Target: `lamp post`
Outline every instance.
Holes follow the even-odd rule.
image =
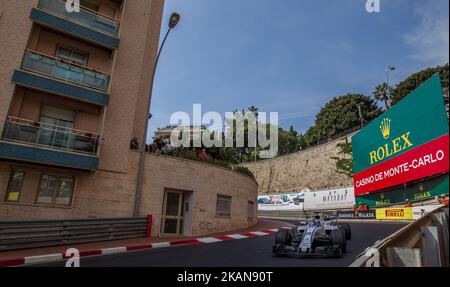
[[[386,107],[386,111],[389,108],[387,102],[387,100],[389,100],[391,96],[390,93],[389,75],[389,71],[394,71],[396,69],[395,66],[387,66],[386,71],[386,82],[387,86],[386,97],[386,103],[385,101]]]
[[[141,200],[143,174],[145,162],[146,142],[148,132],[148,128],[150,116],[150,111],[151,99],[156,70],[161,52],[163,48],[167,38],[170,32],[178,23],[180,19],[180,15],[176,13],[172,13],[170,17],[168,26],[169,28],[167,32],[159,49],[153,69],[151,80],[149,96],[146,113],[147,117],[145,121],[144,135],[142,144],[140,147],[140,158],[136,186],[135,196],[134,215],[135,217],[139,216],[140,198]]]

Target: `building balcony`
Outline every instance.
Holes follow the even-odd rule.
[[[19,118],[9,117],[3,130],[0,145],[0,157],[15,160],[31,162],[87,170],[96,170],[98,161],[97,155],[99,140],[99,135],[74,129],[21,119]]]
[[[92,103],[99,105],[107,105],[109,100],[108,92],[110,76],[108,74],[98,71],[73,63],[69,62],[47,55],[33,51],[27,50],[24,55],[21,67],[21,70],[15,70],[12,81],[19,85],[49,92]]]
[[[119,45],[118,33],[119,27],[119,22],[116,20],[83,7],[80,7],[80,12],[68,12],[66,9],[66,2],[59,0],[40,0],[37,9],[33,8],[30,16],[32,20],[40,24],[72,35],[94,43],[110,49],[117,49]]]

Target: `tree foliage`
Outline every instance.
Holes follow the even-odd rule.
[[[448,98],[449,76],[449,63],[443,66],[438,66],[434,68],[429,68],[421,71],[410,76],[406,79],[398,84],[393,91],[392,96],[392,106],[398,102],[420,86],[427,80],[435,74],[439,73],[440,75],[445,97],[446,104],[448,105],[449,101]]]
[[[308,130],[305,135],[305,142],[307,146],[315,144],[319,141],[326,139],[360,125],[361,121],[359,114],[358,106],[360,106],[364,124],[365,123],[369,122],[380,115],[382,111],[376,104],[372,98],[361,94],[348,94],[334,98],[325,105],[316,116],[315,125]]]
[[[345,138],[345,141],[337,144],[337,147],[341,150],[337,153],[344,155],[341,157],[331,157],[331,159],[335,160],[337,174],[338,173],[344,174],[350,178],[354,177],[353,176],[353,167],[352,150],[352,146],[351,142],[348,141],[348,138]]]

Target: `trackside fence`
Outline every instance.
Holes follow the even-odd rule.
[[[92,242],[122,239],[145,237],[149,236],[149,227],[151,230],[151,216],[146,217],[124,218],[96,219],[64,220],[44,220],[22,221],[0,221],[0,251],[51,246]]]
[[[448,205],[428,213],[390,236],[377,242],[372,246],[366,249],[349,267],[449,267],[449,210]]]
[[[315,211],[293,210],[258,210],[258,217],[262,218],[273,219],[278,219],[301,220],[308,220],[313,218]],[[374,210],[360,211],[356,214],[353,210],[318,210],[318,212],[327,217],[331,219],[338,218],[336,219],[367,220],[371,219],[374,220],[376,219],[376,211]]]

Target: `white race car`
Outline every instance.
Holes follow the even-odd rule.
[[[275,238],[275,243],[273,247],[273,253],[277,256],[315,257],[339,257],[346,253],[347,241],[351,239],[351,231],[349,223],[342,223],[327,221],[323,220],[319,215],[316,215],[314,220],[310,222],[303,222],[291,229],[281,229],[277,231]]]

